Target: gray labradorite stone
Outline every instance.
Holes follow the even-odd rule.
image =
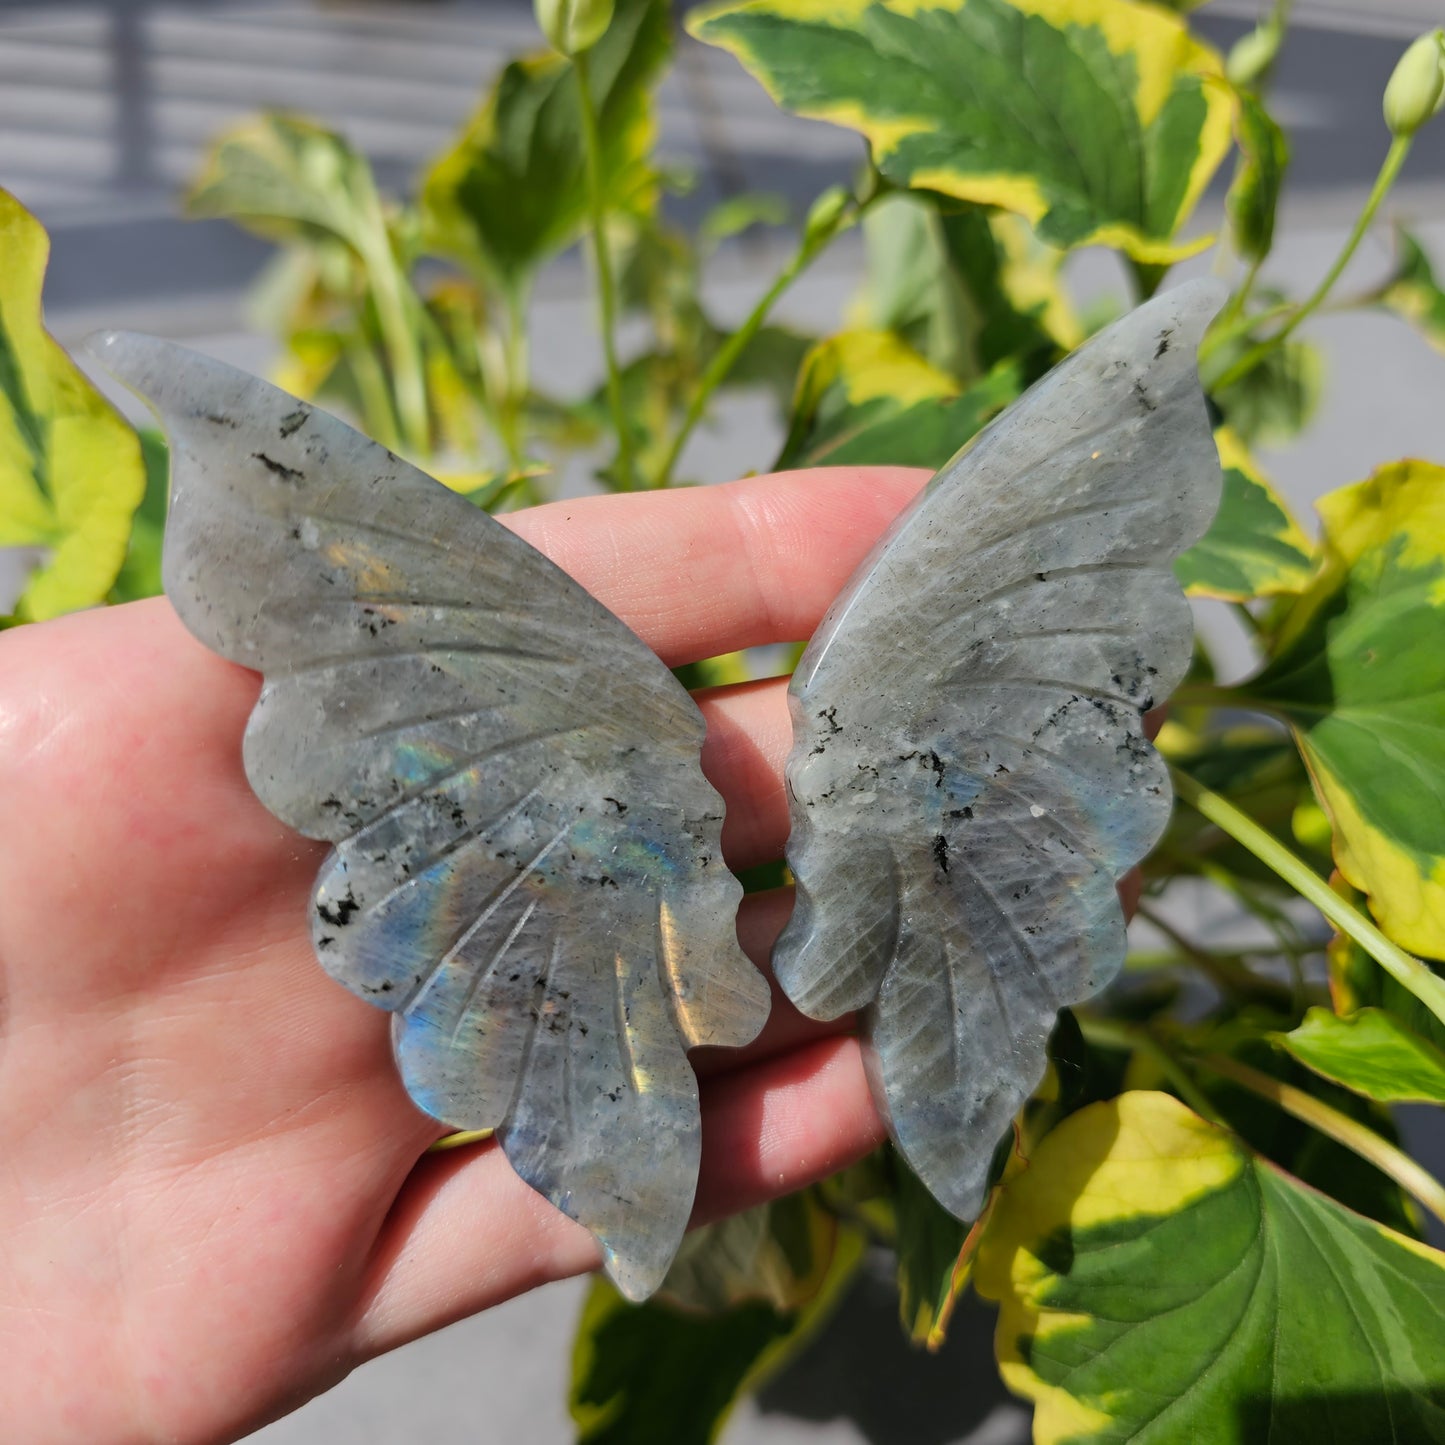
[[[1172,805],[1167,770],[1143,735],[1141,713],[1167,697],[1188,668],[1193,634],[1191,611],[1173,575],[1172,560],[1203,534],[1218,505],[1222,480],[1196,367],[1197,343],[1224,296],[1216,282],[1193,282],[1147,303],[1072,354],[945,466],[849,581],[804,654],[789,689],[796,733],[787,772],[793,822],[787,857],[798,882],[798,906],[773,955],[778,982],[801,1011],[822,1020],[861,1009],[872,1089],[900,1150],[939,1202],[964,1220],[979,1213],[994,1147],[1045,1070],[1045,1042],[1060,1007],[1087,999],[1114,977],[1126,951],[1117,881],[1160,837]]]
[[[335,844],[316,884],[311,929],[322,966],[345,987],[393,1015],[396,1057],[409,1094],[426,1113],[459,1128],[493,1128],[518,1175],[598,1237],[613,1281],[634,1300],[657,1287],[682,1238],[694,1198],[700,1154],[698,1088],[685,1051],[696,1044],[741,1046],[755,1036],[768,1014],[769,988],[735,942],[739,888],[720,858],[721,801],[699,770],[704,721],[686,692],[635,634],[549,560],[471,504],[333,418],[246,374],[150,337],[111,333],[89,343],[99,360],[155,408],[171,438],[172,500],[164,556],[165,590],[188,628],[209,648],[264,675],[265,685],[244,737],[246,773],[263,804],[300,833]]]

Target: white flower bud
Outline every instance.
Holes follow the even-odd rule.
[[[1419,37],[1405,52],[1398,63],[1385,91],[1383,106],[1386,123],[1396,137],[1409,137],[1440,110],[1445,99],[1445,29],[1438,28]]]
[[[590,50],[605,32],[613,17],[614,0],[534,0],[534,9],[538,23],[550,45],[561,54],[569,58]]]
[[[1226,60],[1226,74],[1231,83],[1241,89],[1252,87],[1270,70],[1276,60],[1283,36],[1282,26],[1267,23],[1259,25],[1242,37],[1231,49]]]

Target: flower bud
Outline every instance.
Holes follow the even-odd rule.
[[[1419,37],[1404,53],[1397,65],[1385,91],[1383,106],[1386,122],[1394,136],[1404,138],[1411,136],[1440,109],[1445,101],[1445,29],[1438,28]]]
[[[533,0],[536,19],[550,45],[561,54],[569,58],[590,50],[605,32],[613,17],[614,0]]]
[[[805,243],[814,243],[829,235],[838,225],[840,218],[851,199],[851,192],[843,185],[834,185],[819,195],[811,207],[805,219],[803,231]]]
[[[1226,60],[1226,76],[1233,85],[1241,89],[1251,88],[1266,75],[1276,60],[1283,36],[1282,26],[1266,23],[1256,27],[1241,38],[1231,49]]]

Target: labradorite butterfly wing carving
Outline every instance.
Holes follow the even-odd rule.
[[[704,721],[684,688],[624,624],[544,556],[471,504],[325,413],[239,371],[149,337],[112,333],[89,343],[98,358],[157,411],[171,439],[172,501],[164,554],[165,590],[188,628],[209,648],[265,675],[243,744],[246,773],[263,804],[300,833],[335,844],[315,885],[312,936],[324,968],[350,990],[394,1015],[395,1054],[409,1094],[426,1113],[459,1128],[492,1128],[520,1176],[596,1235],[618,1287],[639,1299],[658,1285],[686,1229],[700,1161],[698,1092],[686,1048],[748,1043],[766,1020],[768,986],[737,946],[734,923],[741,890],[721,860],[722,802],[699,770]]]
[[[824,1019],[862,1009],[870,1085],[900,1150],[936,1198],[962,1219],[979,1213],[993,1148],[1045,1070],[1045,1043],[1059,1007],[1084,1000],[1113,978],[1125,954],[1124,922],[1115,883],[1159,838],[1171,808],[1167,770],[1142,733],[1142,712],[1166,697],[1187,670],[1194,628],[1171,562],[1204,533],[1220,501],[1220,471],[1196,367],[1196,345],[1224,294],[1214,282],[1193,282],[1147,303],[1069,356],[943,469],[856,572],[803,655],[790,688],[795,740],[787,771],[793,823],[787,857],[798,883],[798,905],[773,954],[778,982],[802,1012]]]

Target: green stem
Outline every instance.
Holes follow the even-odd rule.
[[[586,172],[599,303],[600,324],[607,375],[606,387],[609,405],[618,439],[618,461],[622,490],[635,490],[638,482],[630,422],[626,410],[615,340],[617,299],[609,245],[606,232],[606,206],[602,188],[601,149],[597,116],[589,81],[588,58],[584,52],[573,57],[584,143]]]
[[[493,1136],[494,1130],[490,1129],[457,1131],[442,1137],[432,1143],[425,1152],[429,1154],[441,1153],[487,1141]]]
[[[1341,932],[1350,937],[1445,1024],[1445,980],[1437,976],[1426,965],[1394,944],[1369,920],[1344,901],[1308,865],[1234,805],[1178,769],[1171,769],[1176,795],[1251,852],[1318,909]]]
[[[1208,976],[1225,995],[1236,999],[1249,998],[1287,1004],[1292,1001],[1291,991],[1273,981],[1259,977],[1243,962],[1244,954],[1224,955],[1212,954],[1183,935],[1171,923],[1142,902],[1136,913],[1173,944],[1186,960]]]
[[[1128,265],[1135,292],[1135,304],[1141,304],[1150,299],[1156,292],[1171,267],[1166,263],[1148,263],[1129,258]]]
[[[401,445],[392,398],[383,369],[371,344],[363,336],[345,342],[344,353],[351,368],[360,397],[367,431],[374,440],[390,450],[398,450]]]
[[[1265,257],[1261,254],[1250,263],[1241,282],[1218,319],[1216,326],[1222,329],[1228,327],[1242,316],[1246,303],[1258,279]]]
[[[1201,363],[1221,347],[1261,325],[1284,316],[1293,310],[1294,302],[1281,302],[1258,313],[1237,316],[1234,320],[1226,321],[1223,316],[1212,326],[1200,346],[1199,355]]]
[[[709,401],[763,325],[775,304],[797,278],[826,248],[831,241],[859,213],[855,210],[851,216],[843,211],[834,225],[810,237],[806,235],[795,253],[740,326],[715,353],[700,377],[685,414],[658,474],[657,486],[662,487],[669,485],[687,442],[704,414]]]
[[[514,471],[521,469],[523,458],[520,420],[528,389],[528,340],[525,323],[525,301],[515,290],[509,289],[506,296],[506,329],[504,335],[504,394],[498,409],[499,429],[510,467]]]
[[[1203,1118],[1222,1127],[1227,1127],[1211,1103],[1181,1063],[1153,1033],[1143,1026],[1076,1011],[1076,1017],[1081,1031],[1086,1041],[1106,1047],[1144,1053],[1155,1062],[1178,1094],[1182,1101]]]
[[[1260,620],[1249,608],[1246,602],[1235,601],[1230,604],[1231,610],[1251,637],[1257,638],[1263,635],[1264,629]]]
[[[420,306],[396,262],[381,218],[375,222],[380,234],[363,256],[392,372],[400,434],[405,447],[414,459],[424,459],[430,451],[430,420],[420,339],[414,321],[414,309]]]
[[[1204,682],[1182,683],[1170,696],[1170,702],[1180,707],[1239,708],[1241,704],[1237,692],[1231,686]]]
[[[1308,299],[1298,307],[1278,332],[1253,347],[1234,363],[1213,385],[1212,390],[1223,389],[1238,381],[1253,370],[1276,348],[1281,345],[1306,318],[1320,306],[1353,256],[1397,177],[1409,152],[1413,136],[1395,136],[1364,207],[1343,247],[1325,276]]]
[[[1210,1054],[1199,1057],[1198,1065],[1243,1087],[1367,1160],[1445,1223],[1445,1187],[1413,1159],[1368,1127],[1306,1092],[1227,1056]]]

